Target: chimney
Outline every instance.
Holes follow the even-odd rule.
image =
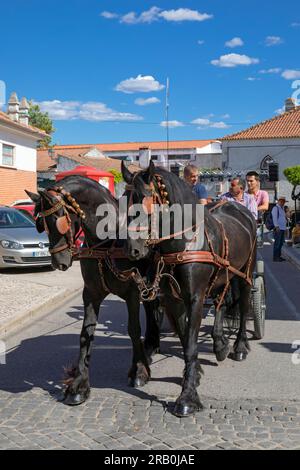
[[[294,98],[287,98],[285,101],[285,112],[286,112],[296,109],[296,102]]]
[[[139,148],[139,166],[144,169],[148,168],[150,162],[151,156],[151,149],[150,149],[147,147],[143,147]]]
[[[27,100],[24,96],[21,101],[20,108],[19,121],[20,123],[25,125],[28,126],[29,122],[29,105]]]
[[[8,108],[7,113],[9,117],[12,121],[18,122],[19,120],[19,101],[16,92],[13,92],[10,97],[9,101],[8,102]]]

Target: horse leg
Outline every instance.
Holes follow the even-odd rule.
[[[183,341],[185,367],[183,379],[183,383],[181,395],[177,398],[173,412],[177,417],[186,417],[203,408],[196,389],[200,382],[201,371],[202,371],[198,358],[197,343],[202,316],[204,295],[203,290],[202,292],[193,294],[190,299],[186,302],[186,309],[187,319]]]
[[[84,402],[88,398],[90,393],[89,376],[88,368],[90,360],[92,343],[96,326],[100,306],[106,295],[98,292],[93,296],[89,290],[85,286],[83,292],[84,312],[84,317],[83,324],[80,336],[80,350],[78,363],[73,369],[67,372],[69,376],[64,382],[67,387],[65,395],[64,403],[68,405],[78,405]]]
[[[246,332],[246,324],[249,313],[250,306],[251,286],[243,280],[240,280],[240,297],[239,301],[240,319],[240,325],[236,340],[233,347],[233,353],[231,356],[233,360],[240,361],[245,360],[249,352],[250,348]]]
[[[139,312],[140,314],[140,305],[139,300],[135,294],[126,300],[128,311],[128,333],[132,341],[133,353],[132,364],[128,374],[128,381],[131,386],[138,388],[144,386],[150,378],[150,368],[146,356],[143,343],[141,339],[141,330]]]
[[[160,352],[160,330],[161,318],[160,318],[163,314],[161,307],[158,301],[144,302],[144,305],[146,316],[146,327],[144,343],[144,349],[148,364],[151,364],[152,360],[152,356]]]
[[[228,339],[225,337],[223,327],[224,317],[226,310],[226,305],[223,305],[220,309],[216,311],[214,324],[212,332],[213,344],[213,350],[216,357],[217,361],[224,361],[228,355],[230,350],[229,343]]]

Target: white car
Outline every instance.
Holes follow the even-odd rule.
[[[36,229],[34,221],[29,218],[16,209],[4,206],[0,206],[0,268],[25,267],[42,266],[51,265],[51,256],[49,252],[49,240],[45,233],[39,234]]]

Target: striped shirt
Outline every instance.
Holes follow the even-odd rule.
[[[236,202],[241,204],[247,208],[252,214],[255,219],[257,220],[258,216],[257,204],[255,199],[254,196],[249,194],[245,192],[243,194],[242,199],[238,200],[233,196],[231,192],[228,192],[223,194],[220,198],[223,200],[227,200],[231,202]]]

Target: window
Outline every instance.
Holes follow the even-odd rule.
[[[14,165],[14,147],[9,145],[3,144],[2,147],[2,163],[3,165],[12,166]]]
[[[169,160],[188,160],[192,157],[191,156],[190,154],[185,154],[179,155],[181,154],[175,155],[172,154],[168,156]]]

